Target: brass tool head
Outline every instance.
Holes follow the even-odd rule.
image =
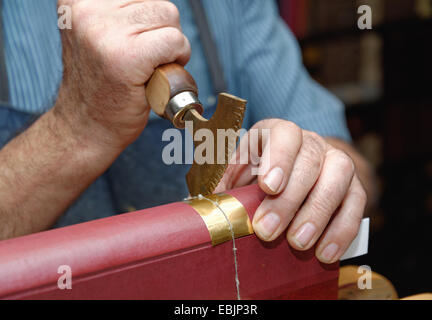
[[[197,154],[195,154],[200,145],[208,142],[207,140],[201,141],[194,140],[194,146],[195,148],[193,165],[186,176],[186,180],[191,196],[204,195],[208,195],[213,193],[223,176],[227,167],[232,154],[235,150],[239,131],[241,129],[246,108],[246,101],[229,94],[223,93],[219,95],[217,108],[210,120],[205,119],[194,109],[189,110],[184,117],[184,121],[193,121],[193,129],[192,136],[195,137],[195,133],[201,129],[207,129],[213,134],[208,136],[213,138],[213,156],[208,159],[213,159],[213,163],[197,163]]]

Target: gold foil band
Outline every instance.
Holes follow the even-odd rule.
[[[245,236],[250,235],[254,233],[250,219],[245,208],[237,199],[230,195],[226,194],[219,194],[217,195],[213,195],[185,200],[185,203],[189,204],[202,218],[208,229],[213,245],[217,245],[232,240],[232,235],[230,227],[230,223],[236,239]]]

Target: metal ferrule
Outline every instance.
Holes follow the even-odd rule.
[[[183,129],[185,128],[184,116],[188,110],[194,109],[201,114],[203,113],[203,108],[195,93],[191,91],[185,91],[178,94],[171,99],[168,104],[166,110],[166,117],[171,120],[173,124],[176,128]]]

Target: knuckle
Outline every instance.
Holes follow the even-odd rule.
[[[305,139],[307,138],[310,143],[313,143],[317,145],[317,147],[322,148],[320,149],[325,150],[325,147],[326,143],[324,139],[320,135],[315,132],[309,131],[305,131]]]
[[[325,154],[326,148],[327,148],[327,144],[325,140],[321,136],[314,132],[308,132],[310,133],[306,134],[304,138],[310,146],[310,148],[314,150],[317,153],[321,155]]]
[[[277,119],[274,123],[271,134],[276,136],[279,141],[280,137],[287,137],[287,139],[298,147],[298,149],[300,148],[303,142],[302,131],[303,130],[294,123],[289,121],[288,121]]]
[[[345,152],[338,150],[334,150],[331,155],[332,155],[334,163],[343,174],[344,175],[353,175],[355,170],[354,162],[353,161]]]
[[[154,15],[150,9],[148,7],[147,3],[144,3],[139,6],[136,7],[133,11],[129,13],[128,19],[129,23],[134,24],[146,24],[150,23],[150,18],[149,20],[148,16]]]
[[[176,6],[172,3],[168,1],[158,1],[156,2],[143,2],[138,6],[130,13],[128,18],[129,22],[133,24],[154,25],[162,24],[171,25],[178,25],[180,21],[180,15],[179,11]]]
[[[299,161],[301,161],[303,168],[304,168],[302,174],[306,174],[311,175],[315,174],[320,171],[322,164],[322,155],[316,153],[312,150],[302,150],[300,156]]]
[[[261,129],[265,128],[267,129],[271,128],[276,124],[282,120],[278,119],[275,119],[271,118],[269,119],[264,119],[257,122],[253,125],[251,129]]]
[[[287,162],[291,165],[294,165],[297,156],[297,152],[293,153],[293,145],[297,145],[297,150],[301,147],[302,137],[301,130],[298,126],[293,123],[288,121],[282,120],[275,122],[274,129],[275,139],[279,142],[282,138],[286,137],[290,137],[288,140],[294,144],[292,145],[285,143],[281,143],[274,146],[276,150],[276,154],[279,155]]]
[[[185,42],[185,37],[182,32],[178,29],[173,27],[167,27],[166,30],[165,36],[166,38],[165,39],[170,45],[178,47],[179,46],[183,46]]]
[[[285,121],[283,120],[276,125],[279,126],[290,133],[292,135],[294,135],[300,138],[302,137],[302,129],[294,123],[290,121]]]
[[[185,54],[190,57],[191,51],[191,45],[187,37],[184,37],[184,46]]]
[[[315,182],[318,176],[319,168],[315,168],[307,162],[309,160],[300,160],[304,163],[300,165],[296,164],[293,171],[292,172],[290,178],[290,180],[295,181],[299,186],[300,187],[308,191],[309,191]]]
[[[322,163],[324,159],[325,145],[322,138],[318,135],[314,133],[310,134],[305,134],[303,138],[302,156],[304,159],[311,167],[316,168],[316,167],[320,168]]]
[[[163,6],[163,18],[170,21],[179,21],[180,19],[180,14],[178,9],[176,5],[169,1],[165,1],[161,3]]]

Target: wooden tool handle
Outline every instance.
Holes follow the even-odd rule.
[[[146,89],[146,95],[148,102],[155,113],[162,117],[167,117],[166,108],[171,98],[182,92],[189,91],[194,93],[198,97],[198,88],[192,76],[180,65],[175,63],[171,63],[158,67],[147,84]]]

